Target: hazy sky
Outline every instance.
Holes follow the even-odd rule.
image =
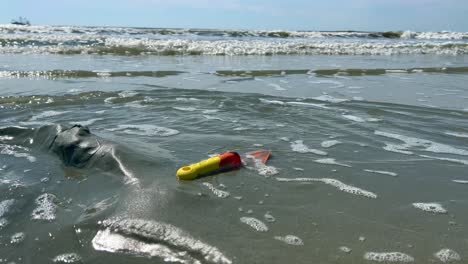
[[[367,30],[378,31],[399,30],[432,31],[448,30],[453,31],[468,31],[468,0],[325,0],[321,1],[309,0],[0,0],[2,4],[0,11],[0,23],[9,23],[11,19],[21,15],[27,17],[33,24],[46,25],[87,25],[120,26],[163,27],[202,28],[312,30]]]

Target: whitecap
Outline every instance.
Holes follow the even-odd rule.
[[[444,263],[449,262],[454,262],[459,261],[461,260],[461,256],[458,253],[451,249],[445,248],[446,249],[442,249],[434,254],[434,256]]]
[[[172,108],[180,111],[183,111],[192,112],[197,110],[197,108],[193,107],[174,107]]]
[[[462,184],[468,184],[468,180],[453,180],[451,181],[457,183]]]
[[[300,246],[304,245],[304,244],[301,238],[298,237],[293,235],[288,235],[284,236],[275,236],[274,239],[281,241],[287,244],[296,246]]]
[[[465,165],[468,165],[468,160],[455,159],[451,158],[438,157],[434,156],[424,155],[418,155],[421,157],[427,158],[440,160],[445,161],[451,162],[453,163],[457,163]]]
[[[342,143],[341,141],[335,140],[326,140],[328,141],[323,141],[321,144],[322,147],[325,148],[329,148],[338,144]]]
[[[372,192],[364,190],[360,188],[349,185],[346,184],[338,180],[330,178],[276,178],[277,181],[284,182],[321,182],[332,186],[339,189],[341,191],[356,195],[363,196],[369,198],[377,198],[376,194]]]
[[[447,211],[441,204],[437,203],[422,203],[418,202],[420,203],[414,203],[412,204],[414,207],[427,212],[435,213],[439,214],[443,214],[447,213]]]
[[[413,257],[407,254],[399,252],[368,252],[364,254],[364,259],[372,261],[381,262],[405,262],[405,263],[414,261]]]
[[[450,135],[456,137],[464,138],[468,138],[468,133],[452,132],[448,131],[444,133],[447,135]]]
[[[58,263],[74,263],[81,262],[82,259],[78,254],[74,253],[63,253],[65,254],[61,254],[53,258],[53,262]]]
[[[343,118],[356,122],[376,122],[381,121],[381,119],[375,118],[364,118],[352,115],[342,115]]]
[[[262,98],[258,99],[260,100],[260,102],[267,104],[271,104],[284,105],[285,103],[281,101],[275,100],[269,100]]]
[[[248,225],[257,231],[262,232],[266,232],[268,231],[268,227],[261,221],[255,218],[251,217],[241,217],[240,220],[241,222],[246,224]]]
[[[365,169],[363,170],[367,172],[374,173],[388,175],[395,177],[399,175],[398,174],[393,172],[386,171],[376,170]]]

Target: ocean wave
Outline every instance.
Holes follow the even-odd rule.
[[[94,27],[72,26],[28,26],[28,27],[12,25],[0,25],[0,34],[42,34],[65,35],[100,35],[104,36],[113,35],[146,36],[148,37],[177,36],[188,36],[224,38],[323,38],[367,38],[372,39],[379,38],[396,39],[394,38],[413,39],[459,40],[468,39],[468,32],[453,32],[449,31],[429,32],[399,31],[374,32],[352,31],[299,31],[277,30],[232,30],[206,29],[162,28],[146,28],[124,27]]]
[[[422,67],[419,68],[383,69],[384,68],[370,69],[317,69],[313,70],[307,69],[262,70],[224,70],[207,73],[222,77],[228,77],[232,76],[241,77],[283,76],[286,75],[305,75],[328,76],[373,76],[398,73],[399,74],[468,74],[468,67]],[[155,71],[109,71],[69,70],[56,70],[34,71],[12,71],[4,70],[0,72],[0,79],[15,79],[19,78],[40,79],[48,79],[89,78],[103,78],[124,77],[128,78],[137,77],[150,77],[159,78],[178,75],[186,73],[182,71],[167,70]],[[329,96],[320,96],[315,98],[316,100],[334,102],[343,102],[347,99],[334,98]],[[176,109],[185,111],[194,110],[189,108],[185,109],[177,108]]]
[[[387,55],[420,54],[453,55],[468,54],[468,43],[464,41],[455,41],[400,40],[394,41],[370,40],[366,41],[359,40],[328,39],[229,39],[223,38],[211,39],[175,38],[167,39],[143,37],[121,36],[83,35],[68,35],[0,34],[0,54],[63,54],[124,55],[128,56],[149,55],[227,55],[231,56],[244,55]]]

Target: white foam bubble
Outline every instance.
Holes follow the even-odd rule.
[[[266,232],[268,231],[268,227],[263,222],[258,219],[251,217],[241,217],[240,220],[243,224],[244,223],[248,225],[257,231],[262,232]]]
[[[292,152],[293,151],[300,153],[311,153],[319,155],[327,155],[327,153],[323,151],[315,149],[312,149],[303,144],[303,140],[297,140],[291,143]]]
[[[214,195],[220,198],[226,198],[230,196],[230,194],[229,192],[218,189],[211,184],[212,183],[204,182],[203,185],[207,187]]]
[[[380,131],[375,131],[374,134],[402,141],[405,143],[401,144],[387,144],[388,150],[395,150],[407,154],[413,154],[407,149],[416,148],[423,151],[438,153],[443,153],[468,156],[468,152],[467,150],[455,148],[449,145],[439,143],[428,140],[421,139],[397,134]]]
[[[291,105],[299,106],[312,107],[324,109],[329,109],[329,107],[328,107],[323,104],[310,103],[304,102],[297,102],[291,101],[293,102],[286,102],[286,104]]]
[[[341,115],[345,118],[352,121],[359,122],[364,122],[366,121],[362,118],[357,116],[351,115]]]
[[[334,103],[339,103],[347,101],[349,101],[349,99],[342,99],[333,97],[329,95],[322,95],[320,96],[311,98],[320,101],[322,101]]]
[[[78,254],[74,253],[63,253],[65,254],[61,254],[53,258],[53,262],[56,263],[76,263],[81,262],[82,259]]]
[[[32,214],[32,219],[37,220],[42,220],[51,221],[56,219],[56,209],[57,207],[55,203],[56,199],[56,196],[52,194],[46,193],[43,194],[36,198],[35,202],[37,206],[33,211]]]
[[[386,171],[376,170],[365,169],[363,170],[367,172],[374,173],[388,175],[395,177],[399,175],[398,174],[393,172]]]
[[[339,189],[341,191],[356,195],[363,196],[369,198],[377,198],[376,194],[372,192],[364,190],[360,188],[345,184],[342,182],[338,180],[330,178],[276,178],[277,181],[284,182],[321,182],[332,186]]]
[[[21,232],[17,233],[16,233],[11,236],[10,241],[11,244],[18,244],[22,242],[25,238],[25,233]]]
[[[200,101],[200,99],[194,98],[180,97],[178,97],[174,100],[181,102],[185,102],[196,101]]]
[[[252,169],[256,170],[259,175],[267,177],[278,174],[278,170],[276,167],[267,165],[265,164],[260,160],[250,155],[246,155],[245,157],[246,159],[242,162],[244,162],[248,169]],[[253,166],[253,167],[250,166],[254,165]]]
[[[284,102],[276,100],[269,100],[262,98],[258,99],[260,100],[260,102],[267,104],[271,104],[282,105],[286,104]]]
[[[98,231],[92,241],[93,249],[115,253],[124,253],[128,254],[152,257],[159,257],[168,262],[191,263],[202,263],[198,258],[203,258],[203,263],[209,262],[210,263],[229,264],[233,262],[229,259],[216,248],[194,238],[186,232],[172,225],[160,222],[140,219],[110,219],[100,222],[107,229]]]
[[[380,262],[405,262],[405,263],[414,261],[413,257],[407,254],[399,252],[368,252],[364,254],[364,259],[371,261]]]
[[[121,98],[126,98],[133,97],[139,94],[137,93],[139,92],[131,91],[123,91],[119,93],[118,92],[118,96]]]
[[[69,112],[70,111],[56,111],[50,110],[52,111],[45,111],[39,114],[34,116],[29,120],[34,121],[35,121],[39,119],[47,118],[55,116],[62,115]]]
[[[4,136],[0,136],[0,141],[9,141],[14,139],[14,137],[10,136],[6,136],[8,135]]]
[[[142,125],[133,125],[128,124],[124,125],[119,125],[118,128],[108,129],[111,131],[122,131],[123,133],[130,134],[148,136],[159,136],[164,137],[171,136],[179,134],[179,131],[172,129],[164,127],[153,125],[144,124]]]
[[[264,219],[268,222],[275,222],[276,220],[276,218],[269,212],[268,212],[264,214]]]
[[[304,245],[304,244],[301,238],[298,237],[293,235],[288,235],[284,236],[275,236],[274,239],[281,241],[287,244],[296,246],[300,246]]]
[[[339,250],[345,253],[350,253],[352,250],[348,247],[344,246],[340,246],[342,247],[339,247]]]
[[[347,167],[351,167],[351,166],[346,164],[337,162],[334,158],[326,158],[322,159],[318,159],[313,161],[319,163],[324,164],[335,165]]]
[[[343,118],[356,122],[376,122],[380,121],[380,119],[374,118],[364,118],[352,115],[342,115]]]
[[[325,148],[329,148],[338,144],[340,144],[343,142],[336,140],[326,140],[328,141],[323,141],[321,144],[322,147]]]
[[[447,211],[441,204],[437,203],[423,203],[419,202],[417,203],[413,203],[412,205],[417,208],[424,211],[434,213],[443,214],[447,213]]]
[[[434,256],[444,263],[451,262],[461,261],[461,257],[458,253],[451,249],[445,248],[446,249],[442,249],[434,254]]]
[[[457,163],[465,165],[468,165],[468,160],[464,160],[451,158],[439,157],[427,155],[418,155],[421,157],[427,158],[440,160],[445,161],[451,162],[453,163]]]

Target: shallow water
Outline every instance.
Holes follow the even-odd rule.
[[[146,54],[97,53],[61,54],[53,49],[71,49],[74,44],[43,44],[39,50],[27,45],[6,45],[4,39],[19,38],[61,41],[65,38],[121,38],[180,41],[207,41],[206,51],[218,41],[256,43],[272,51],[279,38],[259,32],[237,36],[187,31],[166,35],[138,29],[64,28],[36,27],[29,30],[4,25],[0,38],[4,41],[0,49],[0,250],[0,261],[20,263],[80,262],[87,263],[311,263],[360,263],[381,260],[419,263],[440,262],[448,259],[466,261],[468,245],[467,215],[468,115],[468,57],[459,45],[467,45],[463,33],[422,33],[399,39],[355,35],[345,36],[296,36],[283,40],[339,45],[343,49],[358,43],[364,47],[371,44],[393,46],[391,55],[333,51],[331,56],[315,52],[268,56],[258,52],[251,56],[233,52],[234,56],[189,55],[165,56]],[[51,124],[69,127],[76,123],[88,126],[92,133],[109,142],[114,165],[96,163],[78,168],[69,166],[50,150],[49,141],[56,133]],[[225,151],[237,151],[242,154],[258,149],[270,149],[274,154],[266,166],[255,162],[242,169],[187,182],[178,181],[175,176],[177,168]],[[458,42],[443,52],[420,52],[417,47]],[[415,45],[409,53],[406,47],[394,48],[409,42]]]

